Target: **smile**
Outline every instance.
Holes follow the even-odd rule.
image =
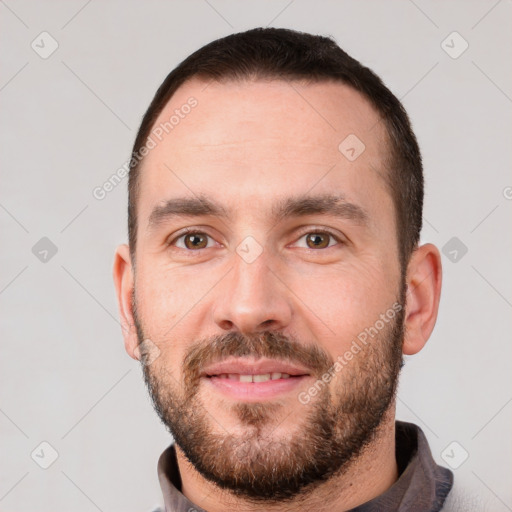
[[[286,373],[275,372],[271,373],[253,375],[249,374],[225,373],[218,375],[213,375],[209,377],[217,377],[221,379],[227,379],[235,381],[244,382],[265,382],[271,380],[288,379],[292,376]]]

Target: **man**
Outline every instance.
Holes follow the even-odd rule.
[[[396,389],[403,356],[420,352],[435,326],[441,289],[441,260],[435,245],[418,245],[422,222],[423,180],[420,150],[403,107],[376,75],[343,52],[332,40],[286,29],[255,29],[214,41],[188,57],[164,80],[144,117],[134,145],[129,182],[129,244],[116,249],[114,275],[127,353],[142,362],[145,380],[158,415],[176,441],[161,456],[157,468],[167,511],[250,511],[435,511],[442,510],[453,483],[452,472],[435,464],[423,432],[416,425],[395,421]]]

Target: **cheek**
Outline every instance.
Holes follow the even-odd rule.
[[[329,269],[319,267],[317,272],[311,272],[306,275],[302,275],[291,287],[302,301],[300,307],[304,316],[310,319],[312,331],[317,333],[320,339],[330,340],[328,349],[334,349],[337,353],[356,336],[366,328],[372,325],[391,307],[395,300],[394,290],[395,284],[383,270],[382,266],[375,260],[368,259],[354,264],[347,264]]]
[[[158,361],[158,366],[164,366],[180,382],[178,376],[181,371],[181,365],[190,340],[196,340],[204,334],[200,330],[201,320],[208,297],[204,295],[215,283],[216,276],[211,272],[206,274],[175,269],[170,270],[154,264],[137,267],[136,287],[138,316],[143,328],[145,336],[158,346],[161,356]]]
[[[205,293],[205,288],[209,284],[202,279],[209,276],[195,275],[189,272],[185,275],[177,269],[169,269],[155,263],[137,269],[136,288],[139,312],[148,327],[155,331],[163,329],[168,330],[190,311],[200,302]]]
[[[179,319],[184,315],[180,313],[179,303],[183,301],[183,297],[178,297],[175,286],[171,286],[170,279],[156,279],[151,272],[141,272],[136,277],[137,317],[143,329],[144,335],[157,345],[161,353],[160,362],[163,358],[167,361],[169,352],[175,357],[175,353],[178,348],[173,340],[183,339],[177,333],[180,326]]]

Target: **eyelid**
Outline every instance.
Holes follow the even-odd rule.
[[[336,232],[328,228],[317,226],[305,226],[303,230],[301,230],[299,235],[297,239],[292,243],[295,243],[306,234],[314,233],[327,234],[331,236],[339,243],[345,245],[348,243],[345,237]],[[315,251],[318,249],[310,249]]]
[[[214,240],[215,240],[213,236],[208,233],[204,228],[194,227],[187,227],[175,233],[168,238],[165,243],[166,246],[174,246],[177,240],[178,240],[186,235],[191,233],[196,234],[201,234],[206,236]],[[197,252],[200,250],[194,251],[190,250],[189,252]],[[182,248],[177,248],[180,249]]]
[[[313,233],[327,234],[335,239],[340,244],[347,245],[347,240],[338,233],[326,227],[314,226],[304,226],[299,232],[298,236],[293,243],[295,243],[305,235]],[[165,242],[165,246],[174,246],[177,240],[190,233],[197,234],[202,234],[214,240],[214,237],[208,233],[206,229],[198,227],[186,227],[172,235],[172,239]],[[187,252],[199,252],[200,250],[194,251],[191,250]],[[318,249],[310,249],[315,251]]]

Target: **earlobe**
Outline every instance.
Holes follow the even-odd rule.
[[[121,325],[124,339],[125,349],[132,359],[139,359],[134,352],[138,344],[138,339],[133,316],[132,301],[134,286],[134,282],[133,269],[128,245],[124,244],[117,247],[114,260],[113,269],[113,276],[116,292]]]
[[[411,257],[408,267],[407,276],[407,289],[405,323],[405,334],[403,348],[404,355],[414,355],[423,348],[431,334],[436,323],[439,305],[442,281],[442,270],[440,253],[433,244],[426,244],[416,249]]]

